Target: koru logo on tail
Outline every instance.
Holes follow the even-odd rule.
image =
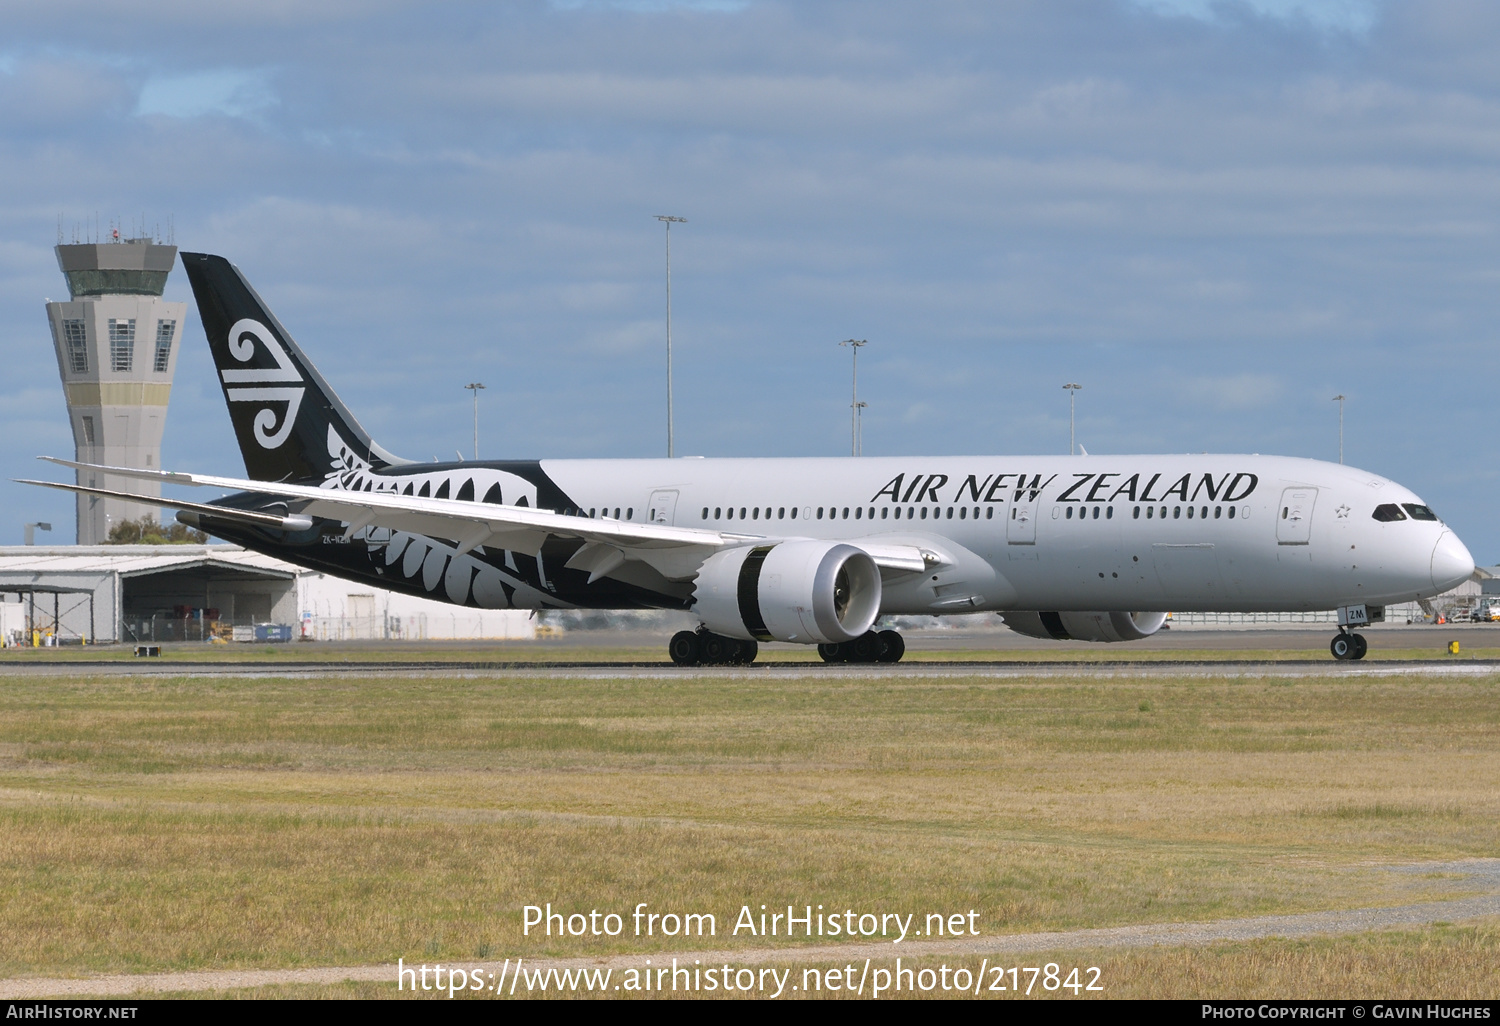
[[[221,377],[229,403],[287,403],[278,428],[276,410],[268,405],[257,412],[253,422],[255,439],[265,449],[276,449],[286,441],[294,424],[306,389],[303,379],[281,345],[263,323],[247,318],[236,321],[228,333],[228,349],[237,361],[247,363],[253,358],[257,341],[277,365],[273,368],[222,370]]]

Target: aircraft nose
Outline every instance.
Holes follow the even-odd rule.
[[[1464,544],[1452,532],[1444,530],[1433,549],[1431,561],[1431,576],[1434,587],[1440,591],[1447,591],[1468,579],[1473,573],[1475,566],[1472,556]]]

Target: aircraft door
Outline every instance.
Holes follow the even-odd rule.
[[[1284,490],[1277,514],[1277,539],[1279,544],[1286,545],[1309,544],[1312,516],[1318,489],[1309,487],[1291,487]]]
[[[652,493],[648,505],[648,518],[651,523],[669,525],[674,524],[676,502],[679,494],[677,490],[659,490]]]
[[[1012,503],[1007,521],[1007,540],[1010,545],[1035,545],[1036,519],[1038,504],[1037,499],[1024,497]]]

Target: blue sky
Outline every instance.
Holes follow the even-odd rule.
[[[173,223],[179,246],[221,253],[236,261],[380,442],[415,459],[470,450],[469,381],[480,380],[484,456],[638,456],[664,453],[662,234],[655,213],[689,218],[673,235],[678,452],[708,455],[827,455],[848,452],[848,337],[869,338],[860,362],[866,454],[1065,452],[1068,381],[1079,381],[1078,435],[1091,452],[1247,451],[1337,458],[1337,393],[1347,394],[1347,460],[1412,486],[1457,528],[1482,562],[1500,561],[1500,446],[1489,383],[1496,378],[1500,124],[1500,6],[1482,2],[1111,0],[952,3],[598,2],[138,4],[8,5],[0,62],[0,341],[9,371],[0,382],[4,478],[37,474],[36,453],[72,453],[42,302],[66,292],[51,252],[59,222]],[[242,469],[194,314],[178,370],[163,453],[167,467],[236,473]],[[6,482],[0,542],[19,542],[23,521],[49,519],[72,540],[69,500]],[[179,268],[167,294],[190,298]]]

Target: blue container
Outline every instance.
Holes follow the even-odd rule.
[[[292,625],[272,624],[257,624],[254,628],[256,641],[277,643],[290,642],[293,636],[293,629]]]

